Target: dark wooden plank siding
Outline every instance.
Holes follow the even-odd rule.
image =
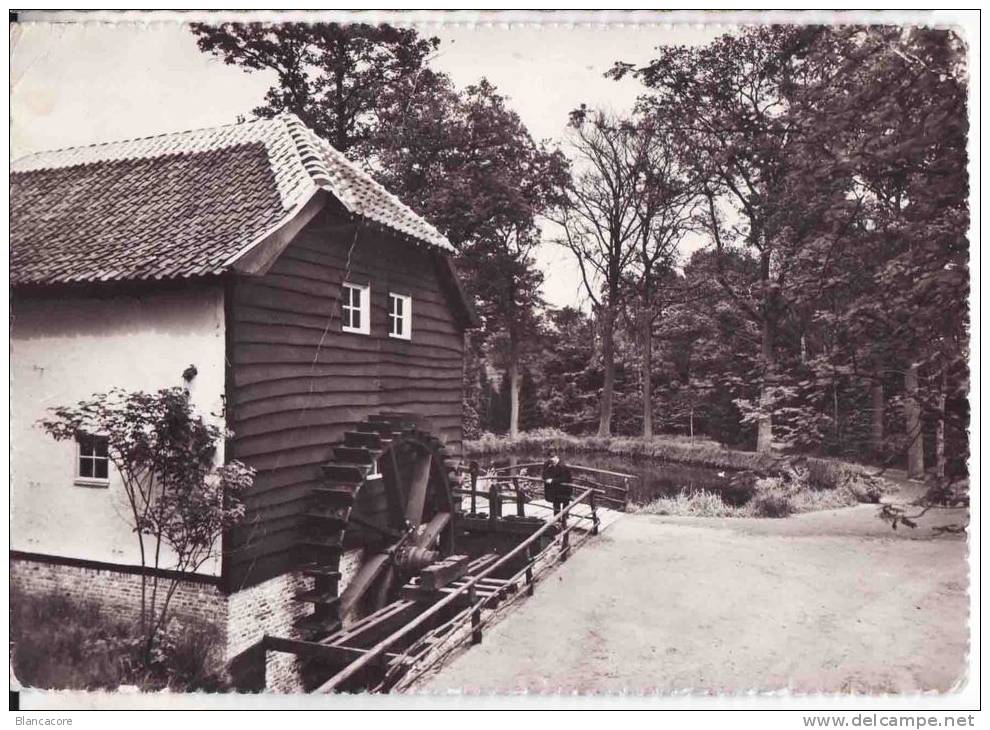
[[[426,415],[452,455],[460,455],[463,351],[463,330],[440,276],[436,255],[423,247],[365,227],[352,251],[349,274],[344,274],[354,229],[329,226],[322,215],[299,235],[264,276],[238,279],[230,289],[229,313],[231,373],[228,401],[234,433],[232,455],[257,469],[255,484],[246,498],[248,509],[245,525],[229,537],[225,577],[230,590],[253,585],[294,567],[292,544],[302,527],[298,514],[310,487],[320,484],[320,466],[331,457],[331,445],[362,420],[381,411],[409,411]],[[371,286],[371,335],[344,333],[341,328],[340,287],[345,278]],[[412,340],[408,341],[387,337],[389,291],[412,296]]]

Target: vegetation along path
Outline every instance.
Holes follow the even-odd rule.
[[[634,514],[623,517],[551,575],[521,607],[485,634],[483,644],[463,653],[435,675],[423,679],[420,692],[606,692],[610,691],[728,693],[789,688],[793,692],[907,693],[928,690],[947,691],[962,680],[967,651],[968,619],[966,543],[964,534],[938,534],[933,527],[965,520],[961,510],[931,510],[914,529],[892,529],[878,518],[875,504],[806,514],[784,520],[681,518]]]

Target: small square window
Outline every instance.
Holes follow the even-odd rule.
[[[75,479],[76,483],[94,486],[106,486],[109,481],[109,469],[108,440],[105,436],[81,434],[77,438],[77,448],[76,471]]]
[[[394,338],[411,339],[411,316],[412,302],[411,297],[405,295],[389,293],[389,336]]]
[[[342,331],[366,334],[370,334],[370,287],[366,285],[361,285],[344,282],[342,294],[343,298],[342,305]]]

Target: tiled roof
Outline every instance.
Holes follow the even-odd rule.
[[[451,244],[435,229],[290,114],[272,119],[120,142],[39,153],[17,160],[11,165],[10,261],[12,285],[190,277],[223,272],[244,252],[290,218],[320,189],[328,191],[349,211],[425,244],[452,253]]]

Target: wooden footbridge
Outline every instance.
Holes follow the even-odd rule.
[[[365,691],[400,692],[422,675],[442,664],[451,654],[482,641],[485,626],[501,616],[517,602],[533,594],[540,580],[626,508],[631,475],[574,466],[573,500],[558,513],[536,493],[542,491],[542,480],[526,473],[540,464],[521,464],[481,473],[473,463],[450,488],[452,505],[452,530],[445,540],[450,553],[422,566],[403,583],[392,601],[323,636],[309,636],[305,639],[265,636],[264,647],[267,652],[285,652],[297,655],[305,690],[313,692]],[[401,559],[402,553],[389,554],[391,559]]]

